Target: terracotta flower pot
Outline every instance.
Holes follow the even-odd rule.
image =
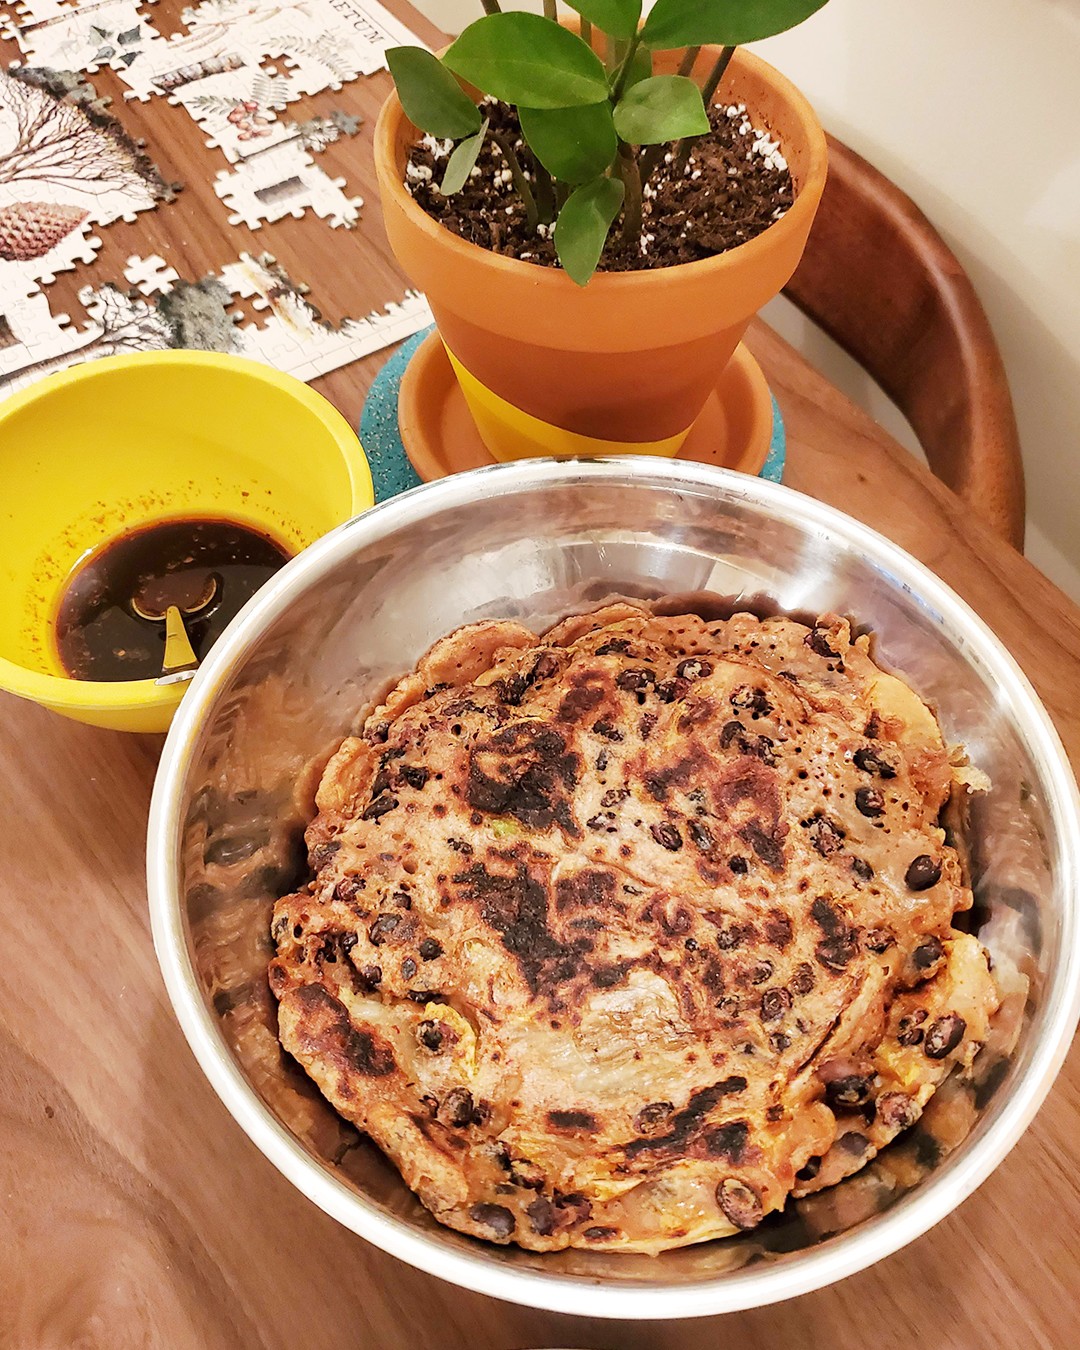
[[[782,288],[798,265],[826,178],[826,138],[809,103],[787,79],[760,58],[740,48],[726,72],[716,101],[745,103],[754,126],[763,126],[779,141],[795,183],[795,202],[784,216],[751,241],[714,258],[651,271],[597,274],[581,288],[560,270],[504,257],[459,238],[419,209],[404,186],[407,151],[419,134],[393,92],[383,106],[374,134],[375,161],[388,239],[403,270],[426,295],[476,422],[492,454],[501,459],[520,457],[531,436],[538,454],[556,444],[565,449],[569,432],[578,452],[622,450],[675,455],[756,311]],[[678,55],[664,53],[655,59],[657,73],[673,72]],[[717,51],[705,48],[698,70],[710,67]]]

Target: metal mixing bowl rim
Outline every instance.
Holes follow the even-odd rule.
[[[476,1292],[551,1311],[621,1319],[690,1318],[765,1305],[818,1289],[854,1273],[908,1244],[946,1216],[981,1184],[1014,1146],[1042,1103],[1064,1058],[1080,1014],[1080,957],[1076,858],[1080,856],[1080,796],[1060,739],[1027,679],[993,632],[946,584],[888,539],[835,509],[785,487],[727,470],[663,459],[635,457],[585,460],[533,460],[502,464],[422,485],[336,528],[293,560],[257,593],[218,640],[183,700],[161,756],[148,822],[147,877],[154,943],[170,999],[188,1042],[213,1088],[246,1134],[284,1176],[342,1225],[409,1264]],[[1049,808],[1057,817],[1061,837],[1077,845],[1061,849],[1060,954],[1029,1035],[1036,1038],[1027,1064],[960,1148],[930,1177],[888,1210],[798,1256],[691,1283],[663,1285],[645,1280],[614,1283],[513,1268],[478,1244],[475,1254],[452,1249],[382,1210],[323,1167],[273,1115],[233,1060],[200,988],[184,930],[179,886],[180,792],[204,716],[238,663],[296,597],[358,549],[391,531],[485,497],[606,478],[647,481],[655,486],[717,491],[793,520],[824,538],[839,539],[885,568],[978,657],[1018,716],[1042,776]]]

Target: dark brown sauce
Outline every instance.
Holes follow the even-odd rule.
[[[218,581],[213,600],[201,613],[183,616],[186,630],[196,656],[201,659],[245,603],[291,556],[279,545],[254,529],[227,519],[206,517],[152,524],[115,541],[90,558],[73,576],[62,599],[56,621],[57,646],[61,662],[71,678],[95,681],[119,681],[155,678],[161,674],[165,643],[165,620],[153,621],[134,616],[130,602],[136,597],[144,610],[163,612],[167,606],[189,607],[198,604],[212,576]]]

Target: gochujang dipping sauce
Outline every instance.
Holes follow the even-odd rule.
[[[213,599],[196,613],[182,615],[195,656],[201,660],[242,606],[291,556],[283,547],[259,531],[229,519],[206,517],[154,523],[113,541],[92,556],[74,573],[61,600],[56,621],[57,649],[65,671],[75,680],[122,681],[156,678],[162,673],[166,629],[164,613],[171,604],[183,611],[199,605],[211,590]],[[158,621],[136,616],[133,599],[144,612],[162,615]]]

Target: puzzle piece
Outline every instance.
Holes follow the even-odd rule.
[[[14,256],[8,214],[12,206],[32,206],[37,204],[24,202],[8,203],[0,193],[0,232],[8,260],[0,263],[0,311],[13,298],[21,298],[34,294],[43,286],[54,282],[58,273],[72,270],[79,264],[92,264],[103,241],[91,232],[93,224],[86,219],[44,251],[33,256]],[[34,246],[30,243],[20,251],[28,255]]]
[[[238,46],[261,57],[281,58],[290,69],[289,79],[296,97],[313,95],[327,89],[340,89],[345,81],[385,68],[385,51],[389,46],[418,43],[416,37],[374,0],[296,0],[267,7],[252,0],[205,0],[195,8],[183,12],[191,34],[220,33],[224,28]]]
[[[309,209],[332,226],[351,228],[358,222],[362,198],[345,196],[342,189],[347,181],[343,178],[331,178],[316,165],[310,154],[302,150],[297,141],[286,141],[244,161],[236,171],[218,173],[213,189],[230,209],[230,224],[245,223],[250,229],[257,229],[264,221],[271,223],[289,214],[298,219]]]
[[[0,16],[8,27],[0,30],[4,37],[16,38],[20,29],[64,19],[72,13],[73,6],[65,0],[19,0],[16,4],[9,6]]]
[[[0,73],[0,159],[4,167],[4,180],[0,185],[0,206],[13,210],[50,207],[76,214],[81,210],[93,225],[105,225],[119,219],[134,223],[139,212],[175,195],[138,144],[127,137],[118,121],[99,109],[87,111],[87,91],[61,93],[54,72],[35,68],[19,70],[12,74]]]
[[[384,313],[375,313],[361,320],[345,319],[339,328],[323,322],[305,296],[308,288],[292,280],[267,253],[257,259],[244,253],[238,261],[223,268],[219,279],[237,297],[252,301],[255,309],[269,312],[270,316],[264,324],[249,323],[239,328],[240,352],[308,381],[415,333],[432,322],[425,298],[410,291],[402,302],[386,304]]]
[[[154,95],[174,95],[181,89],[201,82],[214,76],[244,69],[255,70],[260,66],[261,54],[246,43],[234,19],[211,27],[203,25],[189,33],[175,35],[168,39],[159,39],[145,50],[138,61],[117,72],[129,89],[124,98],[147,101]]]
[[[5,340],[0,346],[0,399],[70,363],[72,355],[87,339],[79,329],[71,326],[68,314],[52,315],[46,295],[40,294],[15,299],[8,293],[0,302],[0,330]]]
[[[139,290],[143,296],[167,291],[175,281],[179,280],[179,273],[167,264],[164,258],[156,254],[144,259],[138,255],[132,255],[127,260],[123,273],[126,280]]]
[[[51,4],[42,4],[27,21],[17,23],[10,34],[19,46],[27,64],[62,70],[95,72],[103,65],[124,72],[140,60],[153,45],[163,42],[151,23],[140,13],[138,0],[102,0],[73,8]]]
[[[351,137],[357,135],[364,118],[350,115],[341,110],[334,110],[327,116],[316,116],[308,120],[288,124],[294,127],[303,148],[311,153],[317,153],[325,149],[344,135]]]
[[[295,94],[289,87],[289,81],[272,70],[263,70],[258,67],[244,66],[237,69],[208,77],[178,89],[169,102],[185,108],[208,134],[207,147],[221,149],[230,163],[236,163],[298,134],[292,122],[278,120],[276,110],[282,108]]]

